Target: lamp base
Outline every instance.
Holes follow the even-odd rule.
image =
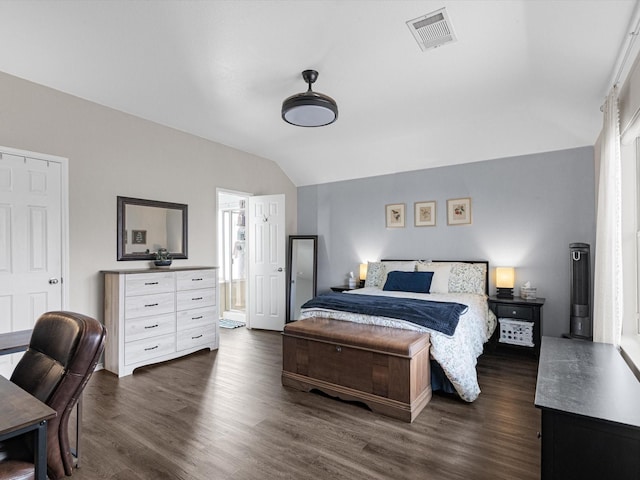
[[[497,292],[496,297],[499,298],[509,299],[513,299],[514,295],[513,294],[513,289],[511,288],[497,288]]]

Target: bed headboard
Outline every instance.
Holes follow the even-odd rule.
[[[452,263],[456,262],[459,263],[482,264],[486,265],[485,278],[485,293],[489,296],[489,262],[484,260],[422,260],[418,259],[417,261],[429,262],[436,263]],[[412,261],[417,259],[383,259],[380,261]]]

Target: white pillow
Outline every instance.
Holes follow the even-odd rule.
[[[452,263],[425,263],[419,262],[417,265],[417,271],[424,272],[434,272],[429,293],[449,293],[449,281]]]
[[[417,261],[382,261],[381,263],[384,267],[384,272],[381,277],[381,282],[379,286],[382,288],[386,282],[387,274],[392,271],[396,271],[411,272],[416,270]]]

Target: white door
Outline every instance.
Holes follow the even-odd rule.
[[[248,274],[249,278],[248,301],[248,327],[262,329],[282,331],[284,327],[286,314],[286,301],[285,216],[285,198],[284,194],[249,197],[247,218],[248,226],[249,255]]]
[[[63,166],[61,162],[39,159],[21,155],[19,151],[11,150],[0,147],[0,333],[31,329],[39,316],[46,311],[59,310],[63,307],[62,273],[63,269],[63,197],[62,193],[63,179]],[[0,374],[9,378],[21,354],[0,356]]]

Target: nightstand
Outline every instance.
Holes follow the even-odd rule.
[[[498,319],[494,341],[497,349],[505,349],[525,351],[532,353],[537,357],[539,356],[542,331],[542,307],[546,299],[538,298],[529,300],[518,297],[508,299],[491,296],[488,300],[490,308]]]
[[[356,287],[352,288],[347,285],[343,285],[341,286],[337,286],[331,287],[331,290],[335,292],[342,292],[352,290],[359,288],[360,287]]]

